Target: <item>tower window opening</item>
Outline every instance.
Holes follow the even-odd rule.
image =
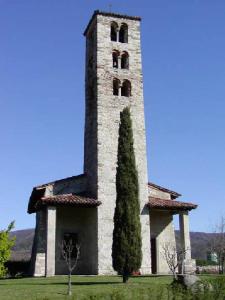
[[[116,22],[112,22],[111,25],[111,41],[117,41],[117,36],[118,26]]]
[[[113,82],[113,95],[115,96],[119,96],[120,81],[118,79],[114,79]]]
[[[112,55],[113,63],[113,68],[118,68],[118,62],[119,52],[117,51],[113,51]]]
[[[129,67],[129,56],[127,52],[123,52],[121,56],[121,69],[128,69]]]
[[[131,95],[131,85],[130,81],[126,80],[125,80],[122,85],[121,90],[121,96],[130,97]]]
[[[127,24],[122,24],[119,31],[119,42],[124,43],[128,43],[128,28]]]

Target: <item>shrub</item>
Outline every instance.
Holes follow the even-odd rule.
[[[200,259],[196,259],[196,265],[199,266],[212,266],[217,265],[217,263],[213,261]]]
[[[10,258],[11,250],[15,242],[15,238],[10,238],[9,233],[10,235],[10,231],[14,228],[14,222],[15,221],[11,222],[6,230],[4,230],[0,231],[0,278],[5,276],[7,272],[7,269],[5,265],[9,258]]]

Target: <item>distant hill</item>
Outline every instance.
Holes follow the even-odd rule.
[[[12,260],[29,260],[31,255],[32,246],[34,234],[34,229],[27,229],[23,230],[13,231],[10,236],[16,236],[16,243],[13,249],[11,257]],[[206,255],[207,251],[209,248],[210,241],[215,233],[194,232],[190,232],[191,241],[192,253],[192,257],[196,259],[206,259]],[[176,230],[176,237],[178,244],[179,242],[179,231]]]
[[[23,230],[19,230],[11,232],[11,236],[15,236],[16,238],[16,242],[11,254],[11,260],[29,260],[31,256],[32,247],[34,234],[34,229],[27,229]]]
[[[193,248],[192,253],[193,258],[200,259],[207,259],[207,253],[210,249],[210,244],[212,244],[212,240],[216,237],[214,236],[219,234],[213,233],[195,232],[190,232],[191,242],[191,247]]]
[[[206,259],[207,253],[208,250],[209,252],[209,247],[213,237],[216,234],[214,233],[195,232],[190,232],[191,246],[192,254],[192,258],[197,259]],[[179,244],[179,231],[177,230],[175,231],[176,235],[176,240]]]

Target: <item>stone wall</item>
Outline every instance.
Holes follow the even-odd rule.
[[[97,116],[97,53],[97,40],[96,21],[93,21],[91,26],[86,37],[86,50],[85,73],[85,122],[84,145],[84,172],[87,177],[87,189],[91,196],[97,199],[97,180],[98,182],[97,167],[98,162],[97,153],[97,123],[98,125]]]
[[[156,188],[149,186],[148,189],[149,196],[157,198],[165,199],[170,200],[171,198],[171,194],[167,192],[162,191]]]
[[[81,275],[90,274],[92,275],[97,274],[97,208],[87,208],[65,207],[57,207],[56,230],[56,274],[67,274],[67,267],[65,262],[62,257],[61,252],[61,245],[63,237],[65,233],[76,233],[78,236],[78,240],[81,245],[80,251],[81,255],[76,269],[74,270],[74,274],[83,274]]]
[[[80,176],[75,176],[68,178],[64,180],[60,180],[55,182],[55,183],[47,185],[45,189],[45,193],[44,196],[49,196],[61,194],[78,193],[85,192],[86,190],[87,179],[86,176],[82,175],[78,175]]]
[[[164,256],[164,251],[163,247],[168,244],[170,248],[176,247],[176,245],[175,236],[173,222],[173,216],[170,212],[158,211],[151,211],[150,213],[151,229],[151,238],[156,238],[156,255],[157,259],[156,261],[157,269],[157,273],[166,274],[170,272],[170,271]]]
[[[35,276],[44,276],[45,274],[45,270],[46,250],[46,210],[43,210],[36,213],[36,224],[34,240],[32,249],[31,268],[31,273]]]
[[[116,197],[116,188],[115,184],[117,160],[118,132],[120,117],[120,113],[125,107],[130,106],[133,126],[134,144],[134,148],[139,179],[139,186],[141,209],[141,214],[143,254],[142,270],[142,274],[151,273],[149,213],[144,207],[148,200],[147,179],[146,144],[144,116],[143,91],[140,39],[140,22],[136,20],[132,20],[120,18],[114,18],[107,16],[97,15],[88,32],[87,37],[97,38],[97,43],[94,42],[91,49],[89,46],[90,41],[87,41],[86,72],[86,104],[89,103],[86,109],[85,141],[86,147],[85,163],[86,167],[85,171],[93,173],[88,182],[91,187],[92,192],[96,189],[97,198],[103,203],[98,209],[98,270],[99,274],[113,274],[112,261],[111,255],[112,245],[113,219]],[[119,26],[123,23],[128,24],[128,43],[111,42],[110,37],[110,27],[112,21],[116,21]],[[112,68],[112,50],[127,51],[129,55],[129,70]],[[117,96],[113,96],[113,78],[117,78],[121,80],[128,79],[131,83],[131,97]],[[97,59],[96,64],[92,71],[91,80],[89,77],[90,73],[87,68],[90,58],[92,56],[95,65],[95,58]],[[90,96],[91,91],[93,91],[92,98]],[[96,77],[96,81],[92,79]],[[92,160],[90,164],[90,157]]]
[[[46,209],[46,236],[46,258],[45,275],[48,276],[54,276],[55,274],[55,258],[56,238],[56,214],[57,210],[55,206],[47,206]]]

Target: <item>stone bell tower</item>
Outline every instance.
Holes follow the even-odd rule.
[[[150,234],[149,213],[145,206],[148,201],[146,145],[144,112],[140,36],[140,18],[138,17],[95,11],[84,33],[86,40],[86,71],[85,86],[86,98],[85,131],[84,171],[87,176],[88,191],[91,196],[97,198],[102,204],[98,207],[97,222],[97,251],[98,255],[97,274],[109,274],[113,273],[111,253],[112,253],[112,244],[113,220],[116,198],[116,177],[118,133],[120,118],[120,113],[125,107],[130,106],[133,129],[135,157],[139,180],[139,190],[141,211],[140,215],[142,230],[142,249],[143,257],[141,270],[142,274],[151,274]]]

